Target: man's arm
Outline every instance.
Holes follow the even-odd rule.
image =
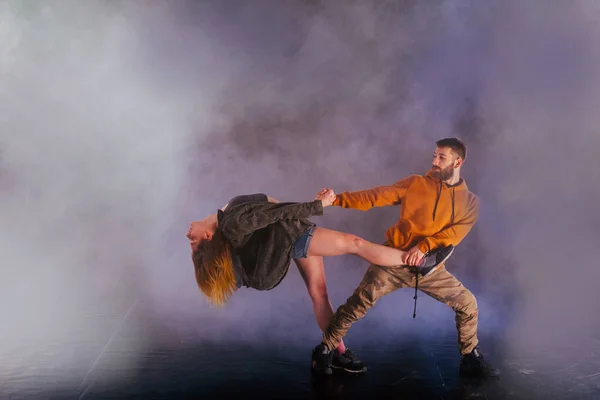
[[[345,208],[351,208],[365,211],[374,207],[378,207],[396,205],[400,204],[412,182],[416,175],[412,175],[389,186],[380,186],[367,190],[352,192],[347,191],[337,195],[333,205]]]
[[[478,218],[479,204],[479,200],[475,197],[470,204],[465,217],[451,225],[443,229],[434,235],[426,238],[419,242],[416,247],[418,247],[421,252],[426,253],[431,250],[452,245],[456,246],[465,238],[476,222]]]

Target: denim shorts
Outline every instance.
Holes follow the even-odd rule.
[[[309,228],[297,239],[292,248],[291,258],[295,259],[306,258],[308,253],[309,246],[315,229],[314,225]]]

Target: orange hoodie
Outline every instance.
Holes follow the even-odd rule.
[[[401,204],[400,217],[397,223],[389,228],[386,233],[387,241],[394,247],[405,251],[416,246],[424,253],[437,248],[447,246],[451,244],[455,246],[461,242],[476,222],[478,217],[479,203],[478,197],[469,191],[463,178],[455,186],[449,186],[444,182],[432,176],[430,171],[426,176],[418,175],[412,175],[389,186],[380,186],[372,189],[354,192],[344,192],[338,195],[333,205],[365,211],[373,207],[396,205]]]

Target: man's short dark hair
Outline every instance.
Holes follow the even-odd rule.
[[[463,141],[457,138],[444,138],[436,142],[436,146],[441,148],[448,147],[452,149],[461,159],[465,160],[467,153],[467,148]]]

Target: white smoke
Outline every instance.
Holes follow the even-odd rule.
[[[564,345],[597,329],[594,253],[599,234],[596,208],[600,192],[593,180],[599,86],[595,73],[599,59],[593,43],[598,34],[598,6],[592,1],[561,3],[507,1],[494,4],[470,1],[400,3],[386,0],[370,7],[361,2],[228,4],[219,2],[54,2],[34,5],[11,1],[0,4],[0,247],[3,370],[24,377],[28,368],[65,365],[82,369],[77,384],[94,379],[86,373],[133,304],[145,303],[143,324],[193,331],[196,340],[301,340],[303,344],[320,338],[303,283],[293,264],[287,278],[271,293],[241,290],[225,310],[211,310],[196,289],[184,234],[189,220],[202,218],[239,193],[266,192],[284,201],[310,200],[317,190],[328,185],[338,191],[364,189],[428,170],[433,141],[445,136],[462,136],[471,150],[464,170],[468,185],[483,199],[481,220],[448,267],[476,293],[481,308],[481,333],[506,332],[515,353],[531,343]],[[382,242],[385,229],[396,221],[398,209],[388,208],[365,213],[330,208],[317,223]],[[424,325],[410,326],[412,291],[386,296],[348,336],[357,341],[366,324],[377,325],[383,337],[404,326],[417,331]],[[345,257],[326,260],[328,283],[335,308],[352,293],[367,266],[363,261]],[[451,310],[421,295],[417,317],[432,329],[454,330]],[[86,352],[68,354],[53,347],[63,340],[74,340]],[[125,362],[135,366],[137,353],[154,339],[147,333]]]

